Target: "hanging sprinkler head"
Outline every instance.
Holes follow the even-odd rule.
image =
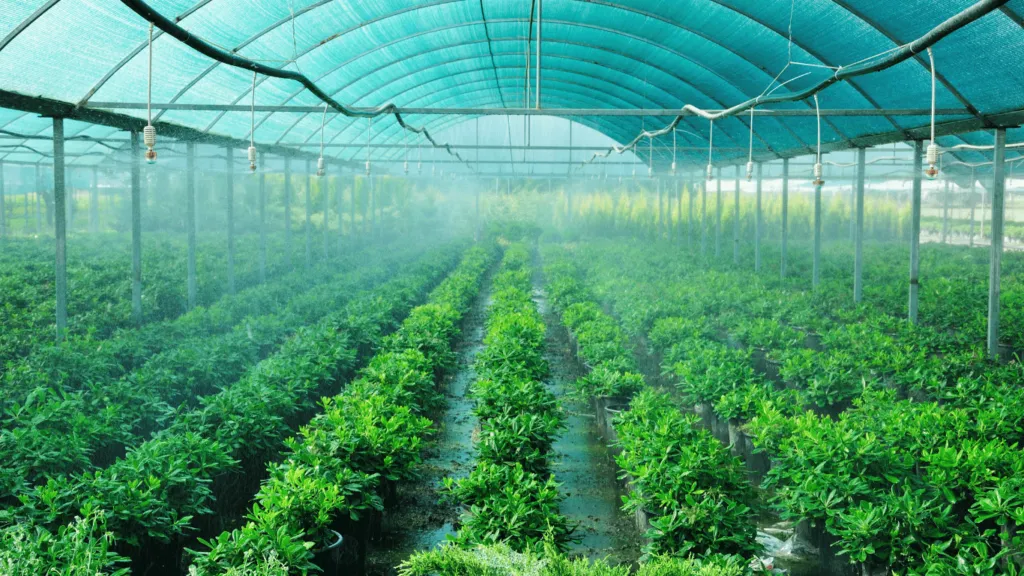
[[[749,160],[746,166],[746,177],[748,182],[752,180],[753,173],[754,167],[754,163],[750,161]]]
[[[814,166],[814,181],[811,183],[815,186],[821,186],[825,183],[822,178],[823,171],[821,162],[816,162]]]
[[[653,176],[653,167],[649,166],[648,169],[648,178],[652,178]]]
[[[256,162],[257,154],[256,148],[251,145],[248,148],[248,155],[249,167],[251,172],[255,172],[257,168]]]
[[[708,182],[712,181],[713,179],[713,168],[712,164],[708,163],[706,170],[706,178]]]
[[[408,175],[409,171],[409,165],[408,161],[405,161],[403,167],[405,176],[406,175]]]
[[[636,169],[634,166],[632,169],[632,177],[635,181],[636,177]]]
[[[148,150],[145,153],[145,158],[148,164],[154,164],[157,158],[157,154],[154,148],[156,143],[156,129],[151,125],[144,126],[143,135],[144,144]]]
[[[418,174],[422,174],[422,162],[418,162],[417,165],[417,172]]]
[[[371,163],[368,159],[365,163],[365,173],[368,178],[371,174]]]
[[[939,158],[939,146],[933,142],[927,147],[926,154],[928,167],[925,172],[929,179],[934,179],[938,176],[939,172],[937,167]]]
[[[323,156],[319,156],[317,163],[317,176],[322,178],[325,174],[325,161]]]
[[[677,172],[677,164],[674,160],[671,165],[671,173],[674,177],[675,176]]]

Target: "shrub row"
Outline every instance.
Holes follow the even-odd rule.
[[[317,570],[312,551],[334,541],[333,530],[348,538],[360,538],[356,532],[366,526],[359,521],[391,504],[394,483],[413,478],[419,463],[423,441],[432,426],[426,415],[444,401],[437,388],[439,374],[451,367],[454,357],[452,349],[460,320],[476,295],[484,274],[495,257],[493,246],[470,248],[459,267],[431,293],[428,303],[413,309],[396,333],[384,340],[382,350],[341,394],[321,400],[322,412],[301,428],[298,436],[287,441],[289,452],[285,460],[269,469],[269,479],[262,485],[245,525],[205,543],[209,550],[196,555],[193,568],[196,575],[233,574],[247,569],[266,570],[268,565],[283,565],[282,574]]]
[[[564,424],[564,416],[558,402],[541,381],[549,371],[543,356],[545,325],[531,297],[532,251],[524,244],[513,244],[507,248],[499,271],[493,281],[493,302],[488,312],[483,350],[477,355],[474,365],[477,378],[472,387],[472,396],[476,402],[474,412],[479,422],[477,465],[467,478],[444,480],[448,493],[464,510],[456,542],[462,545],[505,543],[517,551],[542,549],[545,541],[562,550],[570,541],[573,528],[558,509],[562,499],[553,475],[548,471],[548,457],[555,437]]]
[[[33,521],[42,527],[64,524],[77,514],[87,517],[98,512],[117,543],[117,551],[130,553],[137,565],[145,565],[149,553],[167,542],[175,555],[198,521],[215,524],[228,518],[252,492],[263,475],[264,462],[278,453],[282,441],[314,408],[316,398],[333,390],[394,328],[416,300],[455,264],[452,249],[431,252],[423,263],[382,286],[353,295],[344,309],[329,313],[314,326],[301,329],[276,354],[259,363],[238,382],[204,399],[200,408],[179,414],[172,424],[104,470],[48,481],[45,485],[21,496],[23,507],[4,515],[18,522]]]

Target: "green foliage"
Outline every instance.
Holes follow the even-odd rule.
[[[11,526],[0,530],[0,572],[6,576],[35,576],[57,574],[64,576],[128,576],[129,570],[125,566],[127,560],[114,552],[112,535],[106,532],[106,523],[102,513],[91,511],[52,533],[43,528],[25,523]]]

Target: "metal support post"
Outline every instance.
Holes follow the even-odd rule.
[[[762,220],[763,216],[762,211],[762,163],[758,162],[756,166],[756,204],[755,227],[755,272],[760,272],[761,268],[761,254]]]
[[[186,143],[186,227],[188,248],[187,263],[187,287],[188,309],[193,309],[197,304],[197,294],[196,253],[197,249],[196,228],[196,197],[195,174],[195,142],[189,139]]]
[[[860,180],[859,172],[855,172],[851,188],[850,205],[851,210],[850,213],[850,239],[852,243],[856,243],[856,216],[857,196],[858,184]]]
[[[1000,292],[1001,268],[1001,259],[1003,250],[1004,232],[1005,157],[1006,132],[1004,128],[996,129],[993,163],[992,207],[989,288],[988,319],[988,353],[991,359],[996,359],[999,354]]]
[[[258,183],[259,223],[259,277],[261,285],[266,282],[267,254],[266,229],[266,165],[265,154],[260,151],[259,162],[260,169]]]
[[[235,284],[234,255],[235,242],[234,235],[234,178],[233,155],[233,148],[229,146],[225,147],[226,161],[226,199],[227,205],[226,209],[227,221],[227,290],[228,294],[234,294],[236,288]]]
[[[734,265],[739,265],[740,253],[740,167],[738,164],[735,168],[734,208],[734,227],[733,250],[733,257]]]
[[[943,221],[941,242],[944,244],[948,242],[950,233],[949,226],[950,196],[950,182],[949,178],[944,178],[943,214]]]
[[[912,197],[911,240],[908,316],[910,324],[917,324],[918,320],[919,292],[920,240],[921,212],[922,198],[923,142],[919,140],[914,142],[914,148]]]
[[[66,238],[65,187],[65,158],[64,125],[63,118],[53,117],[53,140],[55,227],[56,248],[55,267],[56,309],[56,338],[58,342],[64,339],[67,328],[67,283]]]
[[[722,217],[723,207],[721,181],[721,168],[716,168],[716,212],[715,235],[715,247],[714,254],[717,261],[721,254],[722,232]]]
[[[709,221],[707,207],[707,192],[708,182],[704,181],[701,186],[701,255],[705,256],[707,252],[709,229]]]
[[[304,199],[305,217],[304,231],[305,233],[305,270],[308,271],[312,268],[312,241],[311,218],[312,211],[311,198],[311,190],[313,178],[311,171],[312,166],[311,161],[307,159],[306,164],[306,170],[307,174]]]
[[[323,202],[323,222],[322,226],[323,242],[323,257],[324,261],[329,260],[329,245],[330,241],[329,230],[329,217],[330,195],[330,191],[327,185],[326,177],[318,177],[317,178]]]
[[[140,164],[141,148],[139,142],[139,135],[138,131],[131,131],[131,142],[132,155],[131,164],[131,219],[132,241],[132,314],[136,325],[142,325],[142,279],[141,226],[141,183]]]
[[[0,238],[6,238],[8,234],[7,227],[7,223],[5,199],[5,191],[4,168],[3,162],[0,162]]]
[[[284,170],[284,206],[285,228],[285,265],[287,270],[293,270],[293,265],[292,258],[293,254],[292,239],[292,221],[291,210],[292,188],[292,183],[290,162],[291,158],[286,155]]]
[[[863,298],[863,250],[865,195],[866,161],[866,148],[857,148],[857,179],[855,208],[856,212],[854,282],[854,302],[860,304]]]
[[[780,277],[785,279],[787,273],[788,253],[788,215],[789,169],[789,159],[784,157],[783,162],[782,189],[782,220],[781,225],[782,229],[781,254]]]
[[[98,167],[92,166],[92,176],[90,194],[90,205],[89,220],[90,232],[94,234],[98,233],[99,229],[99,200],[98,177]]]

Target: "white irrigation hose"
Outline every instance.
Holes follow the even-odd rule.
[[[677,131],[674,127],[672,131],[673,137],[673,159],[672,163],[671,170],[673,177],[676,173],[677,169]]]
[[[817,122],[817,140],[816,161],[814,167],[814,179],[813,184],[816,186],[822,186],[824,183],[822,177],[823,172],[821,160],[821,122],[820,109],[817,94],[815,94],[813,98],[815,106]]]
[[[247,155],[250,167],[250,171],[255,172],[257,168],[256,163],[256,149],[254,145],[255,115],[255,100],[256,80],[257,74],[254,70],[253,74],[250,117],[250,145],[247,152]]]
[[[934,56],[931,48],[929,46],[927,53],[929,58],[931,75],[931,140],[927,148],[927,162],[929,166],[925,172],[930,179],[934,179],[938,175],[939,171],[936,166],[939,160],[939,149],[936,140],[935,116],[936,104],[936,76]]]
[[[324,138],[325,124],[327,109],[327,105],[325,104],[322,116],[322,121],[320,133],[320,153],[317,166],[317,175],[321,177],[325,175],[324,154]]]
[[[154,149],[156,144],[156,131],[152,124],[152,110],[151,106],[152,100],[153,68],[153,40],[154,26],[151,22],[149,29],[148,36],[148,67],[147,90],[147,124],[144,128],[143,133],[144,144],[147,148],[145,155],[146,162],[152,164],[156,162],[157,155]]]

